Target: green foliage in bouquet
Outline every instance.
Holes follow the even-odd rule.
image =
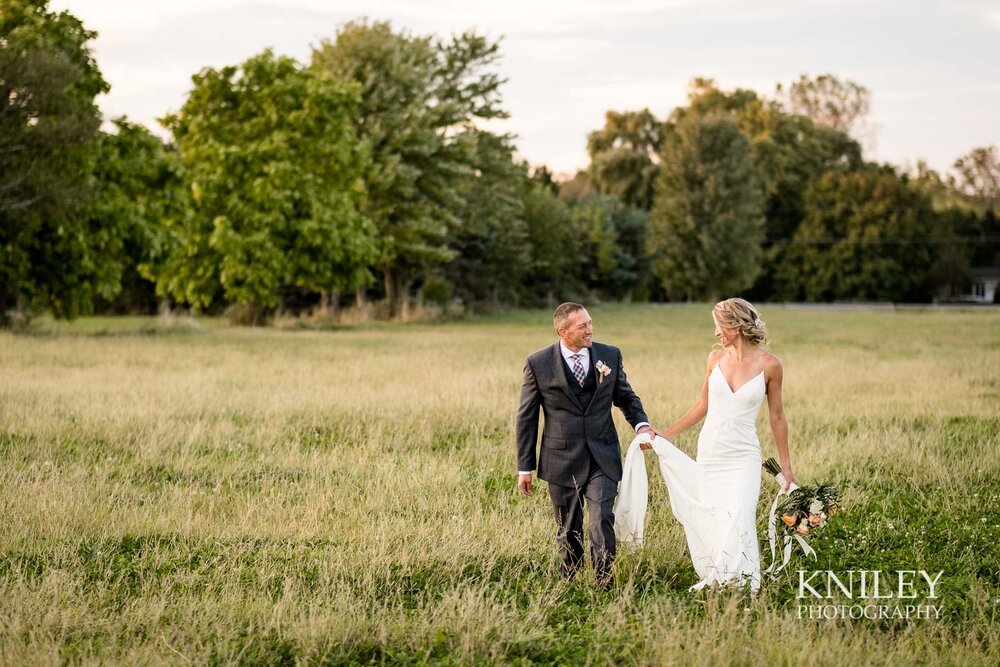
[[[821,482],[817,484],[802,485],[780,500],[777,507],[777,512],[787,534],[807,535],[811,530],[825,526],[828,518],[837,512],[840,499],[839,489],[832,482]],[[782,471],[773,456],[763,463],[763,468],[772,475],[777,475]]]

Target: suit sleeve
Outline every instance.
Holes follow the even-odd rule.
[[[516,427],[517,471],[532,471],[536,468],[537,444],[537,437],[541,399],[540,391],[532,368],[529,362],[525,362],[524,373],[520,395],[520,404],[517,412]]]
[[[620,351],[618,357],[618,366],[615,385],[612,397],[612,403],[621,410],[629,424],[634,428],[640,423],[649,421],[640,399],[635,393],[628,382]]]

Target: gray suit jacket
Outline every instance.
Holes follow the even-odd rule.
[[[526,360],[516,423],[517,469],[521,471],[537,470],[538,477],[556,485],[571,487],[583,484],[587,479],[591,454],[609,479],[620,482],[622,475],[622,463],[620,446],[611,413],[612,404],[620,409],[631,426],[648,421],[640,400],[628,383],[618,348],[593,342],[590,359],[592,370],[598,361],[602,361],[612,370],[598,385],[589,405],[583,405],[568,383],[567,374],[562,367],[565,363],[558,343],[533,353]],[[539,408],[544,414],[540,456],[536,456],[538,434]]]

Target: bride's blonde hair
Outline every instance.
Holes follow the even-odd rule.
[[[766,324],[761,320],[758,312],[754,306],[742,298],[731,298],[718,302],[713,309],[713,313],[719,323],[725,327],[738,329],[739,333],[751,343],[758,345],[766,345],[768,341],[768,335]]]

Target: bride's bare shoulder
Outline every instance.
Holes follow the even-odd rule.
[[[715,364],[718,362],[726,350],[722,348],[715,348],[709,353],[707,361],[707,367],[708,371],[711,371]]]
[[[764,363],[763,367],[765,372],[768,376],[772,376],[776,373],[782,373],[782,365],[780,359],[772,353],[765,351],[764,354]]]

